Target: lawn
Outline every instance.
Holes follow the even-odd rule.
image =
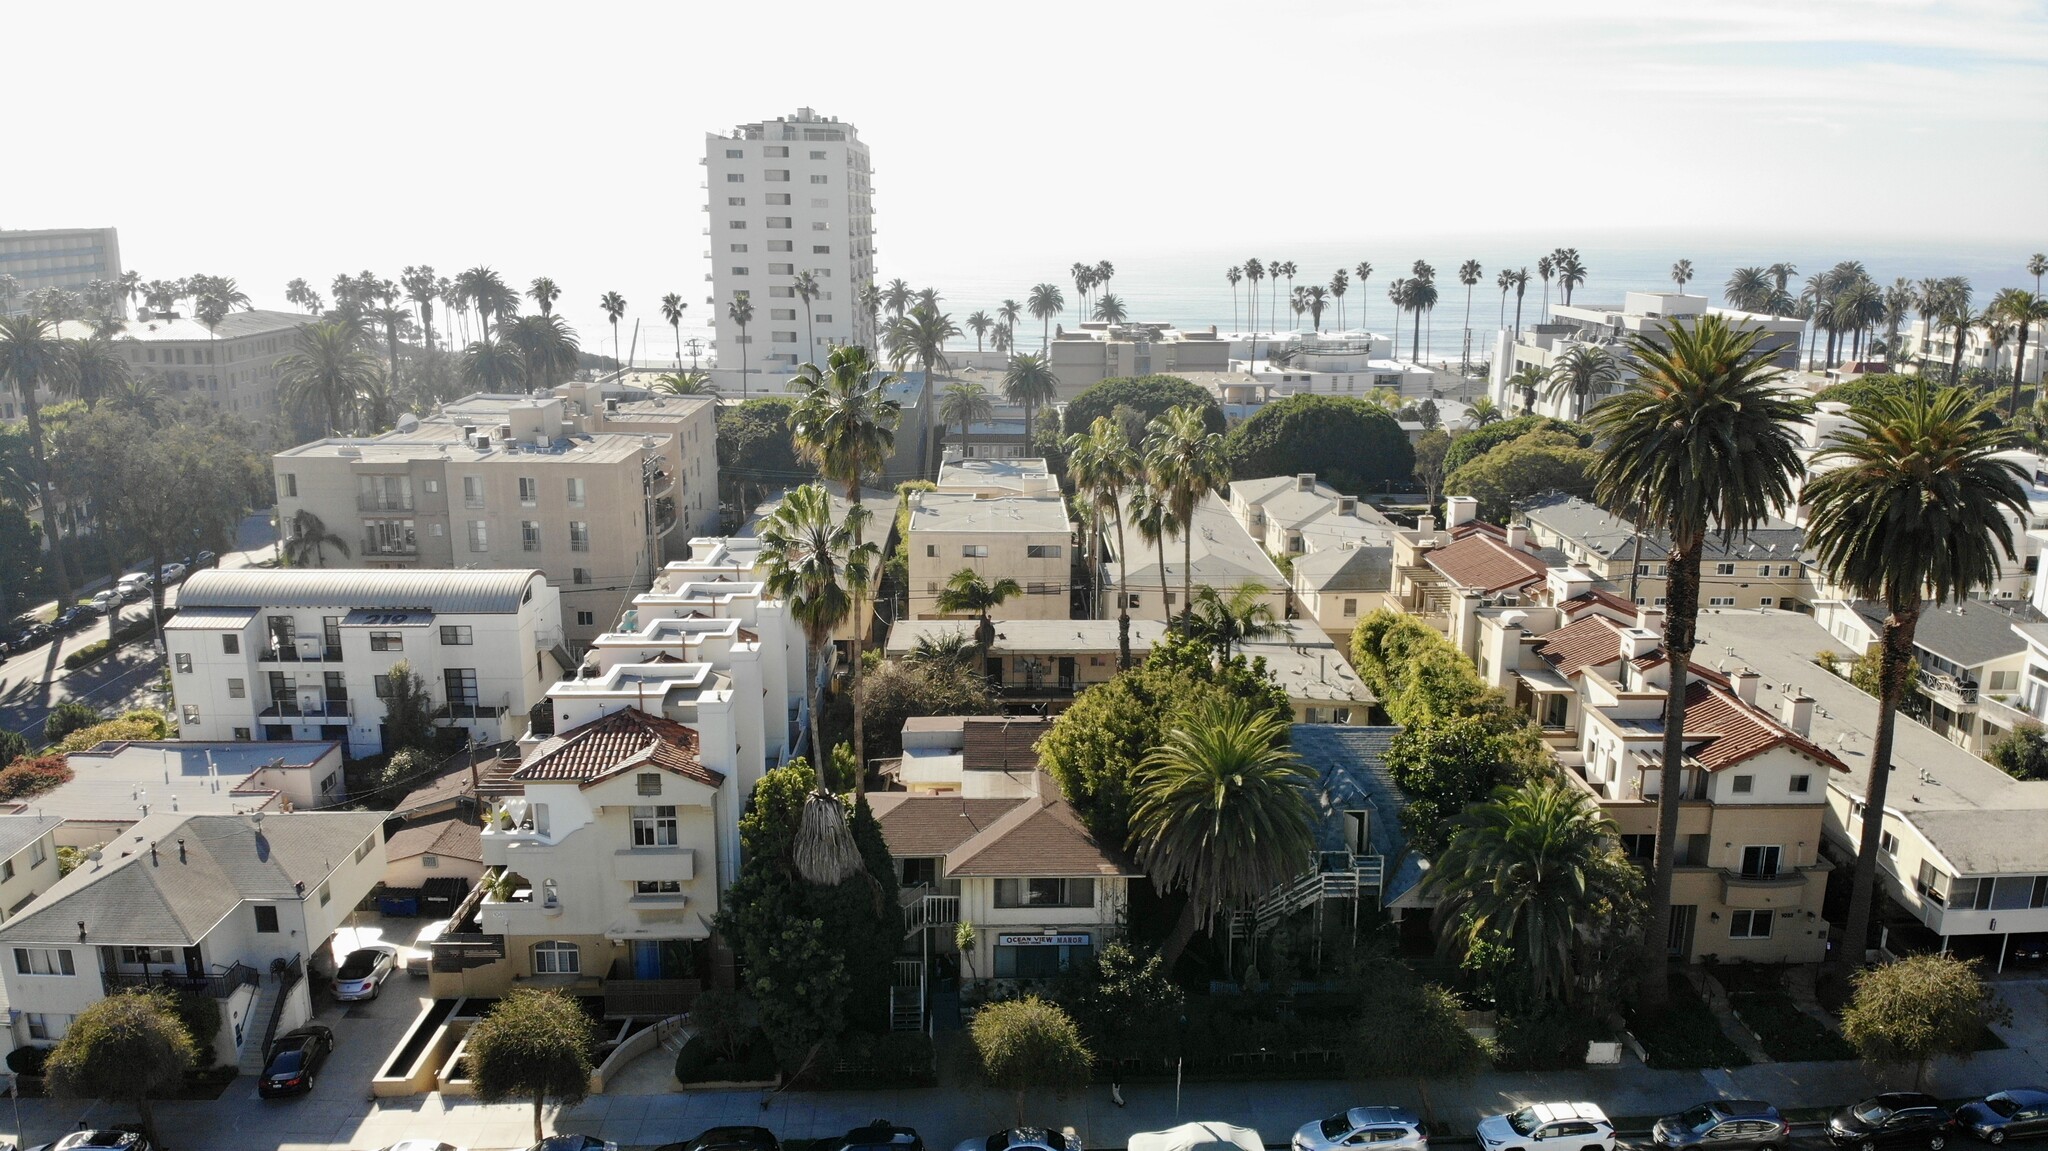
[[[1857,1058],[1854,1049],[1839,1035],[1801,1011],[1791,997],[1782,991],[1730,992],[1730,1004],[1737,1016],[1757,1037],[1765,1051],[1777,1062],[1797,1062],[1847,1060]]]
[[[1629,1030],[1644,1047],[1650,1067],[1661,1069],[1731,1068],[1749,1065],[1749,1060],[1743,1051],[1721,1033],[1717,1020],[1683,977],[1675,974],[1670,977],[1670,999],[1664,1010],[1653,1016],[1639,1011],[1631,1013]]]

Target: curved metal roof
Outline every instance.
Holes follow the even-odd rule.
[[[179,590],[179,608],[276,607],[422,608],[448,614],[516,613],[532,584],[545,578],[535,569],[486,570],[272,569],[211,570],[191,574]]]

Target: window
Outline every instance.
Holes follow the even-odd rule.
[[[590,626],[594,625],[594,612],[590,611],[578,611],[576,614],[576,619],[578,626]]]
[[[787,263],[771,263],[769,266],[769,274],[774,275],[790,275],[794,274],[794,268],[793,264]]]
[[[227,681],[229,697],[237,699],[246,698],[246,684],[244,679],[238,678],[231,678]]]
[[[745,206],[746,200],[744,196],[728,196],[728,206],[739,207]]]
[[[790,206],[792,197],[787,193],[768,193],[765,198],[766,204],[770,206]]]
[[[744,175],[740,173],[726,173],[726,179],[728,183],[744,183]]]
[[[1880,830],[1880,848],[1887,855],[1896,856],[1898,848],[1898,841],[1895,835],[1888,830]]]
[[[31,857],[31,870],[45,862],[47,858],[47,853],[43,843],[39,840],[31,845],[30,849]]]
[[[252,740],[252,729],[248,727],[236,727],[232,729],[232,740],[240,742],[248,742]]]
[[[0,863],[0,882],[8,881],[13,879],[16,873],[16,869],[12,860],[8,860]]]
[[[769,169],[764,171],[764,179],[770,182],[789,182],[790,176],[789,170],[783,169]]]
[[[1776,598],[1771,596],[1764,596],[1759,598],[1759,606],[1767,608],[1776,607]]]
[[[463,476],[464,505],[469,508],[478,509],[485,507],[484,489],[481,476]]]
[[[1730,940],[1755,940],[1770,939],[1772,932],[1773,912],[1768,909],[1738,910],[1731,912]]]
[[[933,544],[926,544],[925,554],[929,558],[936,558],[938,554],[937,546]]]
[[[830,245],[812,245],[812,251],[814,255],[830,255]]]
[[[467,527],[468,548],[473,553],[482,553],[489,550],[487,522],[482,520],[470,520]]]
[[[403,651],[403,638],[402,633],[394,631],[374,631],[369,634],[370,651],[377,652]]]
[[[1754,779],[1753,775],[1739,774],[1732,777],[1732,793],[1737,794],[1751,794],[1753,790]]]
[[[284,493],[287,497],[295,498],[299,495],[295,474],[287,473],[281,476]]]
[[[1770,577],[1772,570],[1772,565],[1768,564],[1763,564],[1758,566],[1757,575],[1760,577]]]
[[[792,217],[769,217],[766,222],[766,226],[772,230],[789,229],[792,225]]]
[[[1092,943],[1014,946],[999,944],[994,949],[995,977],[1000,978],[1053,978],[1070,969],[1085,968],[1094,961]]]
[[[969,544],[962,546],[961,554],[963,558],[987,558],[989,554],[988,546],[984,544]]]
[[[76,974],[72,953],[66,949],[16,947],[14,951],[17,972],[24,975],[63,976],[72,976]]]
[[[587,568],[577,567],[572,569],[572,583],[578,585],[589,585],[592,581],[591,571]]]
[[[448,704],[452,707],[459,706],[474,708],[478,702],[478,686],[476,670],[472,668],[448,668],[443,670],[444,688]]]
[[[579,477],[568,477],[566,481],[566,495],[569,506],[576,507],[584,506],[585,501],[585,481]]]
[[[1030,581],[1027,585],[1027,594],[1035,595],[1054,594],[1058,589],[1041,581]]]
[[[823,174],[815,174],[810,177],[810,183],[814,185],[822,185],[828,183],[828,177]]]
[[[63,1039],[74,1016],[63,1014],[26,1013],[29,1037],[32,1039],[53,1041]]]
[[[1791,777],[1788,786],[1789,792],[1795,794],[1807,794],[1810,788],[1811,776],[1807,774],[1799,774]]]
[[[440,862],[439,856],[429,853],[424,853],[421,857],[421,865],[423,869],[438,869]]]
[[[456,646],[467,646],[473,644],[473,628],[469,625],[443,625],[439,627],[440,641],[443,645]]]
[[[1062,907],[1071,908],[1092,907],[1094,903],[1094,881],[1090,879],[1035,878],[1031,879],[996,879],[995,905],[999,908],[1044,907]]]
[[[662,794],[662,775],[658,772],[637,773],[636,780],[637,794],[643,796],[658,796]]]
[[[1784,564],[1778,566],[1777,575],[1782,578],[1786,578],[1792,576],[1792,565],[1788,564]]]
[[[571,552],[588,552],[590,548],[589,530],[587,522],[581,521],[571,521],[569,525],[570,548]]]
[[[793,252],[793,240],[780,240],[770,239],[768,243],[768,251],[776,253]]]
[[[1621,844],[1628,859],[1640,863],[1648,863],[1654,860],[1656,835],[1652,834],[1625,834],[1620,836]]]
[[[173,964],[179,962],[177,949],[167,947],[150,947],[124,946],[119,948],[119,963],[133,965],[156,964],[160,965]]]
[[[193,668],[191,655],[187,653],[177,653],[175,657],[176,671],[181,674],[190,674]]]
[[[641,880],[635,882],[635,895],[641,896],[681,895],[681,882],[674,880]]]
[[[808,158],[812,160],[823,160],[827,158],[825,150],[810,150]]]
[[[1718,607],[1731,607],[1735,605],[1735,597],[1731,596],[1714,596],[1709,598],[1709,606]]]
[[[731,159],[743,158],[744,154],[743,149],[731,148],[725,150],[725,157]]]
[[[1715,566],[1715,575],[1730,576],[1735,575],[1736,565],[1730,561],[1725,563],[1717,563]]]
[[[323,882],[318,889],[317,896],[319,905],[323,907],[330,903],[332,897],[331,888],[328,883]]]
[[[538,482],[536,477],[518,477],[518,494],[519,502],[525,506],[532,506],[537,503],[538,493]]]
[[[1027,545],[1027,558],[1040,559],[1056,559],[1062,556],[1062,545]]]
[[[562,941],[545,941],[532,946],[532,967],[534,975],[555,974],[580,974],[580,950],[575,944]]]
[[[818,313],[815,320],[819,323],[831,323],[833,319],[832,315],[828,313]],[[827,342],[820,339],[820,343]]]
[[[1778,875],[1781,858],[1781,847],[1774,845],[1765,846],[1748,846],[1743,849],[1741,873],[1745,878],[1770,878]]]
[[[730,275],[738,277],[742,277],[751,275],[750,266],[730,266]]]
[[[222,646],[224,654],[232,655],[239,654],[240,649],[239,644],[240,636],[233,633],[223,633],[222,638]]]
[[[637,806],[631,809],[632,845],[637,848],[652,847],[659,848],[676,846],[678,842],[677,833],[678,829],[675,806]]]
[[[537,521],[521,521],[521,543],[523,551],[534,552],[541,551],[540,525]]]
[[[746,254],[749,250],[747,243],[733,243],[729,245],[729,252],[736,254]]]
[[[182,707],[181,715],[183,725],[197,725],[201,719],[200,710],[196,704],[187,704]]]
[[[789,150],[787,146],[768,146],[764,148],[763,156],[769,158],[787,158],[789,155]]]

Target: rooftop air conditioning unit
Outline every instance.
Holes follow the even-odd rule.
[[[475,449],[481,451],[488,451],[491,447],[491,438],[485,434],[477,434],[472,437],[470,441]]]

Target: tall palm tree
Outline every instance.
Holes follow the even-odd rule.
[[[1688,259],[1680,259],[1674,263],[1671,269],[1670,276],[1680,293],[1684,292],[1686,285],[1695,277],[1692,262]]]
[[[1573,397],[1573,420],[1584,419],[1587,397],[1597,390],[1604,391],[1619,383],[1622,377],[1622,362],[1604,346],[1576,342],[1568,348],[1551,367],[1546,378],[1547,391],[1553,399]]]
[[[57,526],[54,489],[50,486],[50,470],[40,414],[38,388],[60,389],[64,379],[64,348],[52,323],[28,314],[0,317],[0,382],[9,383],[18,395],[27,426],[34,471],[32,475],[60,605],[72,602],[72,587]]]
[[[1320,335],[1322,314],[1330,302],[1329,290],[1323,285],[1317,284],[1298,289],[1302,303],[1309,314],[1315,331]]]
[[[1465,331],[1464,349],[1461,355],[1461,372],[1469,370],[1470,364],[1469,356],[1471,337],[1470,314],[1473,287],[1481,280],[1483,273],[1480,261],[1469,259],[1461,264],[1458,274],[1460,283],[1467,288],[1467,296],[1464,327]]]
[[[1565,305],[1569,306],[1576,288],[1584,283],[1587,277],[1587,273],[1575,249],[1562,249],[1560,257],[1554,260],[1553,269],[1558,278],[1560,290],[1563,296]]]
[[[1144,543],[1155,548],[1161,591],[1160,602],[1163,622],[1170,627],[1173,621],[1168,588],[1168,573],[1165,548],[1167,540],[1178,536],[1181,530],[1180,522],[1175,518],[1170,503],[1161,495],[1140,484],[1130,494],[1126,515]],[[1142,454],[1139,458],[1138,481],[1147,478],[1146,462]],[[1126,578],[1133,565],[1129,560],[1124,560],[1124,571]],[[1127,595],[1130,591],[1127,577],[1119,588]]]
[[[404,266],[400,279],[407,301],[413,304],[421,327],[423,343],[430,357],[434,351],[433,307],[439,299],[438,284],[434,268],[430,265]]]
[[[1508,294],[1515,286],[1515,276],[1513,270],[1504,268],[1497,272],[1496,285],[1501,292],[1499,328],[1506,329],[1506,303]]]
[[[464,349],[458,371],[461,380],[467,386],[490,392],[503,393],[511,391],[526,380],[527,366],[524,355],[508,339],[490,343],[478,339]]]
[[[676,361],[678,374],[682,371],[682,357],[683,345],[680,335],[680,323],[688,306],[682,299],[680,294],[671,292],[663,296],[660,303],[660,310],[664,320],[670,324],[676,340]]]
[[[499,274],[487,266],[480,265],[463,271],[454,280],[458,292],[479,315],[478,339],[486,343],[492,342],[492,317],[506,317],[516,310],[517,296],[504,282]],[[341,304],[341,292],[337,286],[337,306]]]
[[[1358,285],[1361,295],[1361,320],[1360,325],[1361,329],[1369,327],[1366,318],[1369,308],[1367,289],[1369,281],[1374,271],[1373,265],[1367,261],[1360,261],[1353,269],[1357,277]]]
[[[794,294],[803,302],[806,316],[806,335],[808,348],[805,361],[816,363],[816,349],[814,329],[812,322],[812,306],[814,301],[822,295],[822,288],[813,271],[806,269],[795,276],[793,283]]]
[[[1184,892],[1188,900],[1160,955],[1170,971],[1200,924],[1223,911],[1245,907],[1310,867],[1313,849],[1310,793],[1315,777],[1288,747],[1288,726],[1283,716],[1236,697],[1208,705],[1176,722],[1142,762],[1134,779],[1131,845],[1160,892]]]
[[[537,314],[516,318],[504,330],[503,342],[515,348],[523,360],[522,376],[527,387],[546,390],[574,373],[580,361],[580,345],[576,332],[559,316]]]
[[[1518,340],[1520,332],[1520,321],[1524,298],[1529,277],[1529,269],[1525,267],[1515,271],[1515,299],[1516,303],[1515,320],[1515,333]]]
[[[910,305],[913,298],[913,293],[906,281],[899,277],[891,280],[880,296],[884,305],[893,316],[902,316]]]
[[[1032,316],[1042,320],[1042,353],[1049,348],[1049,320],[1061,313],[1065,301],[1057,284],[1047,282],[1034,285],[1027,298],[1027,307]]]
[[[785,603],[802,628],[816,672],[809,707],[809,757],[817,778],[815,788],[807,800],[794,851],[796,868],[810,883],[833,886],[859,873],[864,865],[847,823],[845,807],[831,791],[827,774],[831,754],[822,741],[822,717],[833,667],[828,655],[832,635],[853,611],[849,582],[865,582],[874,558],[874,544],[855,545],[847,526],[835,523],[830,498],[821,484],[806,484],[789,493],[764,523],[761,536],[768,569],[767,589]]]
[[[1433,278],[1417,278],[1408,280],[1408,286],[1405,303],[1411,312],[1412,341],[1411,358],[1420,363],[1419,342],[1424,312],[1432,312],[1439,299],[1439,293]]]
[[[2044,274],[2048,274],[2048,253],[2035,253],[2029,259],[2026,266],[2026,271],[2036,279],[2036,295],[2042,295],[2042,281]]]
[[[330,546],[339,551],[345,559],[351,553],[344,537],[328,530],[323,521],[312,512],[303,508],[294,513],[287,525],[287,533],[281,549],[286,566],[298,567],[311,566],[324,567],[324,551]]]
[[[1901,362],[1900,331],[1906,319],[1913,311],[1917,303],[1917,292],[1912,282],[1905,277],[1897,277],[1893,285],[1885,290],[1883,298],[1886,332],[1886,358],[1888,366],[1895,370]]]
[[[108,335],[96,335],[65,340],[62,367],[67,386],[64,390],[92,407],[124,386],[131,377],[129,361]]]
[[[957,423],[961,426],[963,459],[971,455],[971,425],[975,423],[988,423],[993,417],[993,404],[991,396],[981,384],[969,381],[952,383],[945,389],[939,410],[941,425]]]
[[[1036,417],[1039,405],[1052,403],[1057,397],[1059,380],[1044,356],[1029,353],[1010,357],[1002,385],[1004,395],[1009,401],[1022,405],[1025,415],[1027,455],[1037,428]]]
[[[1122,324],[1127,318],[1127,311],[1121,299],[1114,294],[1104,293],[1098,300],[1094,309],[1094,317],[1099,321],[1112,324]]]
[[[1233,330],[1238,330],[1239,326],[1238,316],[1239,312],[1238,287],[1244,277],[1242,267],[1237,265],[1232,265],[1226,271],[1225,277],[1231,288],[1233,301]]]
[[[818,468],[825,479],[840,484],[849,508],[848,526],[850,545],[856,551],[868,546],[863,539],[865,516],[860,514],[863,486],[870,477],[879,475],[894,451],[895,432],[901,416],[901,404],[887,395],[896,377],[880,373],[865,347],[851,344],[832,347],[822,371],[814,364],[800,365],[795,382],[803,391],[790,419],[792,443],[800,457]],[[863,652],[869,617],[866,605],[867,582],[862,579],[851,584],[853,629],[851,640],[852,688],[858,701],[863,673]],[[859,706],[855,706],[853,730],[857,793],[864,791],[865,773],[864,725]]]
[[[735,292],[735,297],[728,305],[727,316],[739,329],[739,338],[742,361],[742,397],[743,403],[749,396],[748,340],[747,329],[754,315],[754,310],[747,292]]]
[[[1274,325],[1277,331],[1277,318],[1280,314],[1278,305],[1280,282],[1284,275],[1285,262],[1276,259],[1267,261],[1266,269],[1270,285],[1268,316],[1268,323]]]
[[[614,333],[614,359],[622,380],[627,366],[621,357],[618,324],[627,308],[627,302],[621,294],[615,291],[607,291],[600,297],[599,306],[606,314]]]
[[[536,304],[542,316],[551,315],[554,303],[561,296],[561,290],[551,278],[543,276],[535,279],[531,282],[527,294]]]
[[[1399,331],[1402,316],[1407,310],[1411,289],[1409,280],[1405,278],[1396,278],[1388,283],[1387,297],[1394,306],[1394,312],[1396,321],[1391,346],[1391,352],[1394,357],[1398,358]]]
[[[1675,319],[1629,341],[1639,376],[1595,408],[1590,422],[1608,446],[1595,470],[1596,498],[1605,506],[1638,509],[1638,526],[1668,537],[1668,575],[1664,646],[1669,668],[1660,782],[1659,825],[1646,948],[1649,969],[1641,986],[1653,1004],[1664,998],[1672,880],[1685,756],[1685,699],[1698,617],[1701,556],[1709,533],[1728,541],[1749,531],[1790,502],[1794,477],[1803,474],[1798,427],[1807,419],[1804,404],[1780,388],[1783,375],[1759,346],[1763,330],[1708,314],[1691,323]]]
[[[1009,328],[1013,332],[1020,322],[1024,312],[1023,306],[1013,299],[1005,299],[997,310],[996,317],[1001,325]]]
[[[1126,577],[1133,566],[1125,548],[1123,502],[1127,494],[1142,478],[1142,461],[1117,422],[1107,416],[1096,416],[1086,433],[1070,434],[1063,444],[1068,454],[1067,469],[1077,493],[1087,498],[1099,516],[1107,513],[1116,529],[1116,560]],[[1128,588],[1118,583],[1119,669],[1129,669],[1131,662],[1129,631]],[[1098,591],[1102,563],[1098,544],[1091,567],[1091,595]],[[1101,539],[1098,520],[1097,541]]]
[[[2015,328],[2017,340],[2016,355],[2010,396],[2007,407],[2007,421],[2016,419],[2031,326],[2038,321],[2048,321],[2048,299],[2020,288],[2002,290],[1994,299],[1991,310]]]
[[[975,334],[977,354],[982,351],[985,335],[995,326],[995,322],[986,311],[976,310],[966,320],[967,328]]]
[[[996,324],[991,330],[989,340],[991,349],[997,353],[1006,355],[1012,352],[1014,345],[1014,330],[1010,323],[1005,322]]]
[[[696,395],[716,397],[720,395],[720,390],[706,372],[692,370],[660,375],[650,389],[658,393],[681,396]]]
[[[1257,293],[1259,285],[1267,275],[1266,268],[1263,262],[1255,257],[1246,260],[1242,266],[1244,277],[1247,283],[1247,323],[1252,332],[1252,343],[1250,354],[1255,361],[1258,328]]]
[[[2002,563],[2016,560],[2011,522],[2026,520],[2025,476],[2014,463],[1997,455],[2019,445],[2017,429],[1992,420],[1993,402],[1956,387],[1937,388],[1923,377],[1914,390],[1877,397],[1851,410],[1848,425],[1817,457],[1815,464],[1830,468],[1809,482],[1803,496],[1810,510],[1808,538],[1824,570],[1851,595],[1883,602],[1887,611],[1880,644],[1879,714],[1865,787],[1864,812],[1841,958],[1851,965],[1860,964],[1867,939],[1897,714],[1909,685],[1915,632],[1929,595],[1936,603],[1959,602],[1996,579]]]
[[[1281,620],[1266,598],[1271,590],[1256,581],[1236,586],[1226,595],[1209,585],[1202,586],[1197,593],[1190,634],[1215,648],[1220,659],[1229,660],[1234,647],[1282,633]]]
[[[1223,436],[1208,429],[1202,409],[1192,404],[1171,408],[1150,423],[1146,445],[1146,465],[1148,480],[1164,497],[1181,529],[1184,556],[1182,614],[1184,623],[1192,612],[1192,527],[1195,511],[1207,497],[1222,490],[1229,481],[1229,465],[1223,451]]]
[[[1338,325],[1341,330],[1349,331],[1343,299],[1351,285],[1348,270],[1340,267],[1333,274],[1328,290],[1331,298],[1336,302],[1338,309]]]
[[[1544,287],[1542,307],[1544,322],[1548,322],[1548,295],[1550,282],[1555,272],[1554,262],[1551,256],[1546,255],[1538,259],[1536,266],[1538,274],[1543,282]]]
[[[348,324],[331,320],[299,325],[295,349],[277,361],[280,394],[290,403],[309,406],[325,415],[329,433],[345,433],[351,426],[357,398],[379,374],[375,358],[362,350],[359,330]]]
[[[1723,295],[1731,307],[1748,312],[1762,312],[1767,309],[1774,293],[1770,274],[1766,268],[1758,266],[1736,268],[1730,275],[1723,287]]]
[[[1498,787],[1489,801],[1473,805],[1455,820],[1452,838],[1426,877],[1424,890],[1437,901],[1436,921],[1448,927],[1442,942],[1466,952],[1487,941],[1505,944],[1525,969],[1532,995],[1539,1002],[1571,1001],[1578,984],[1574,971],[1581,937],[1595,927],[1602,903],[1620,894],[1616,883],[1627,882],[1625,869],[1607,866],[1618,831],[1588,793],[1554,777],[1538,779],[1518,788]]]
[[[929,397],[937,373],[949,369],[951,365],[944,352],[946,342],[963,334],[948,315],[920,303],[911,308],[908,314],[891,322],[885,334],[885,341],[892,357],[917,361],[925,376],[924,391]]]
[[[1949,330],[1952,338],[1952,347],[1948,383],[1955,384],[1960,382],[1961,362],[1977,319],[1970,307],[1971,292],[1967,281],[1957,277],[1949,277],[1939,321]]]
[[[936,610],[945,614],[968,614],[977,617],[980,622],[978,638],[985,648],[993,638],[992,612],[1006,602],[1023,594],[1023,588],[1015,579],[1004,577],[988,580],[971,568],[962,568],[953,573],[939,592],[935,604]]]
[[[1068,270],[1077,290],[1077,309],[1085,317],[1090,291],[1096,282],[1096,272],[1093,265],[1075,261]]]

